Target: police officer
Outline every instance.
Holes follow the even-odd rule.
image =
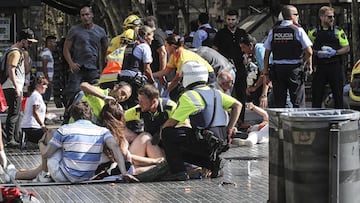
[[[160,137],[160,131],[162,126],[165,122],[172,114],[177,106],[175,102],[169,99],[165,98],[160,98],[158,89],[152,85],[148,84],[138,89],[138,96],[139,104],[125,111],[125,119],[127,128],[134,132],[129,134],[131,136],[127,136],[128,141],[130,142],[135,138],[136,134],[144,132],[150,133],[153,138],[152,141],[153,144],[158,144]]]
[[[305,73],[302,64],[305,64],[310,73],[312,72],[312,64],[311,59],[312,55],[311,42],[303,28],[298,25],[299,14],[297,8],[291,5],[285,5],[282,9],[282,14],[284,19],[279,25],[275,25],[269,33],[264,45],[266,49],[264,59],[264,69],[262,73],[266,76],[268,76],[269,70],[269,58],[271,51],[273,55],[273,66],[270,79],[272,81],[274,98],[274,106],[279,108],[284,108],[286,104],[287,91],[289,90],[290,100],[294,108],[305,107],[305,87],[303,77]]]
[[[344,30],[334,24],[335,19],[333,7],[324,6],[319,9],[319,16],[321,24],[313,29],[309,30],[308,34],[313,43],[313,51],[315,56],[314,61],[316,65],[316,69],[313,76],[312,87],[312,107],[320,108],[322,104],[324,93],[325,85],[329,83],[333,95],[335,108],[343,108],[343,88],[344,72],[341,63],[341,55],[348,53],[350,49],[348,40]]]
[[[221,159],[219,157],[220,153],[227,150],[228,144],[228,136],[234,134],[234,127],[240,114],[242,104],[234,98],[210,87],[206,85],[208,78],[208,72],[206,67],[202,64],[196,61],[188,61],[182,65],[181,70],[182,70],[183,84],[185,88],[185,92],[180,96],[178,106],[172,116],[165,122],[161,133],[163,146],[165,151],[167,161],[170,169],[171,175],[167,176],[164,180],[187,180],[188,176],[185,169],[184,161],[211,170],[211,177],[217,177],[220,166]],[[189,117],[192,128],[188,127],[174,127],[185,120]],[[231,109],[230,114],[229,122],[226,122],[226,110]],[[206,130],[198,130],[200,129],[208,129]]]

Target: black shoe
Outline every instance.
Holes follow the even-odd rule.
[[[180,172],[173,174],[169,174],[165,176],[160,180],[164,181],[185,181],[190,179],[188,174],[185,172]]]
[[[6,147],[11,148],[18,148],[20,145],[21,144],[15,141],[16,140],[13,140],[9,141],[6,145]]]
[[[213,178],[216,178],[222,176],[222,170],[225,164],[225,160],[221,159],[223,158],[218,157],[215,162],[214,164],[214,168],[211,171],[211,176],[209,177]]]

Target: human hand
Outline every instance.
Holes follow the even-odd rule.
[[[139,179],[138,179],[132,175],[128,174],[123,174],[125,175],[122,175],[124,181],[128,183],[133,183],[140,182]]]
[[[229,136],[230,137],[231,137],[236,134],[237,130],[238,131],[236,127],[231,127],[233,128],[229,128],[228,127],[227,132]]]
[[[267,108],[268,102],[267,97],[260,97],[260,102],[259,106],[262,108]]]
[[[317,54],[318,58],[329,58],[328,53],[328,51],[318,51]]]
[[[76,63],[71,63],[73,64],[69,64],[70,71],[72,72],[76,72],[80,70],[80,64]]]
[[[7,158],[4,150],[1,150],[0,153],[0,163],[4,169],[7,167]]]
[[[328,49],[327,52],[328,52],[328,56],[329,58],[335,56],[336,54],[336,50],[331,48],[332,49]]]
[[[106,96],[102,99],[107,103],[108,103],[112,101],[116,102],[115,101],[117,100],[113,97],[111,96]]]

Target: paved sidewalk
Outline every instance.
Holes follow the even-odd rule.
[[[262,144],[251,147],[233,147],[221,156],[232,160],[229,168],[224,167],[225,176],[214,179],[199,179],[186,181],[170,182],[134,183],[110,183],[47,186],[38,186],[24,187],[29,191],[35,193],[40,201],[48,203],[55,202],[155,202],[246,202],[253,203],[266,202],[268,198],[268,144]],[[14,164],[17,168],[27,168],[36,167],[40,162],[40,155],[38,150],[31,150],[7,149],[7,155],[10,162]],[[234,181],[234,185],[229,184],[223,186],[220,184],[224,179]],[[54,112],[58,115],[62,114],[62,109],[54,109],[50,106],[50,112]],[[4,176],[0,174],[0,180],[4,182]]]
[[[42,202],[109,202],[252,202],[265,202],[268,198],[268,148],[267,144],[263,144],[254,146],[250,148],[246,147],[231,148],[228,152],[224,153],[224,157],[232,158],[231,165],[231,170],[232,175],[227,175],[214,179],[203,179],[174,182],[132,183],[111,183],[89,184],[51,186],[24,187],[29,191],[34,192]],[[39,164],[40,156],[37,151],[32,151],[8,150],[8,157],[10,162],[14,164],[17,168],[28,168],[34,167]],[[236,184],[220,186],[224,178],[232,181]],[[250,167],[250,175],[248,175],[248,167]],[[4,180],[1,174],[0,179]]]

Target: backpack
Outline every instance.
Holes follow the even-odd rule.
[[[208,37],[202,42],[202,46],[205,46],[212,47],[213,43],[214,43],[214,39],[216,35],[217,31],[213,28],[201,27],[199,28],[207,32]]]
[[[12,48],[7,48],[4,53],[0,60],[0,83],[2,84],[6,81],[8,77],[7,62],[6,63],[8,53],[12,52],[10,51],[18,50],[20,53],[20,49],[15,47],[10,47]],[[22,61],[22,57],[21,57],[18,63],[18,66]]]

